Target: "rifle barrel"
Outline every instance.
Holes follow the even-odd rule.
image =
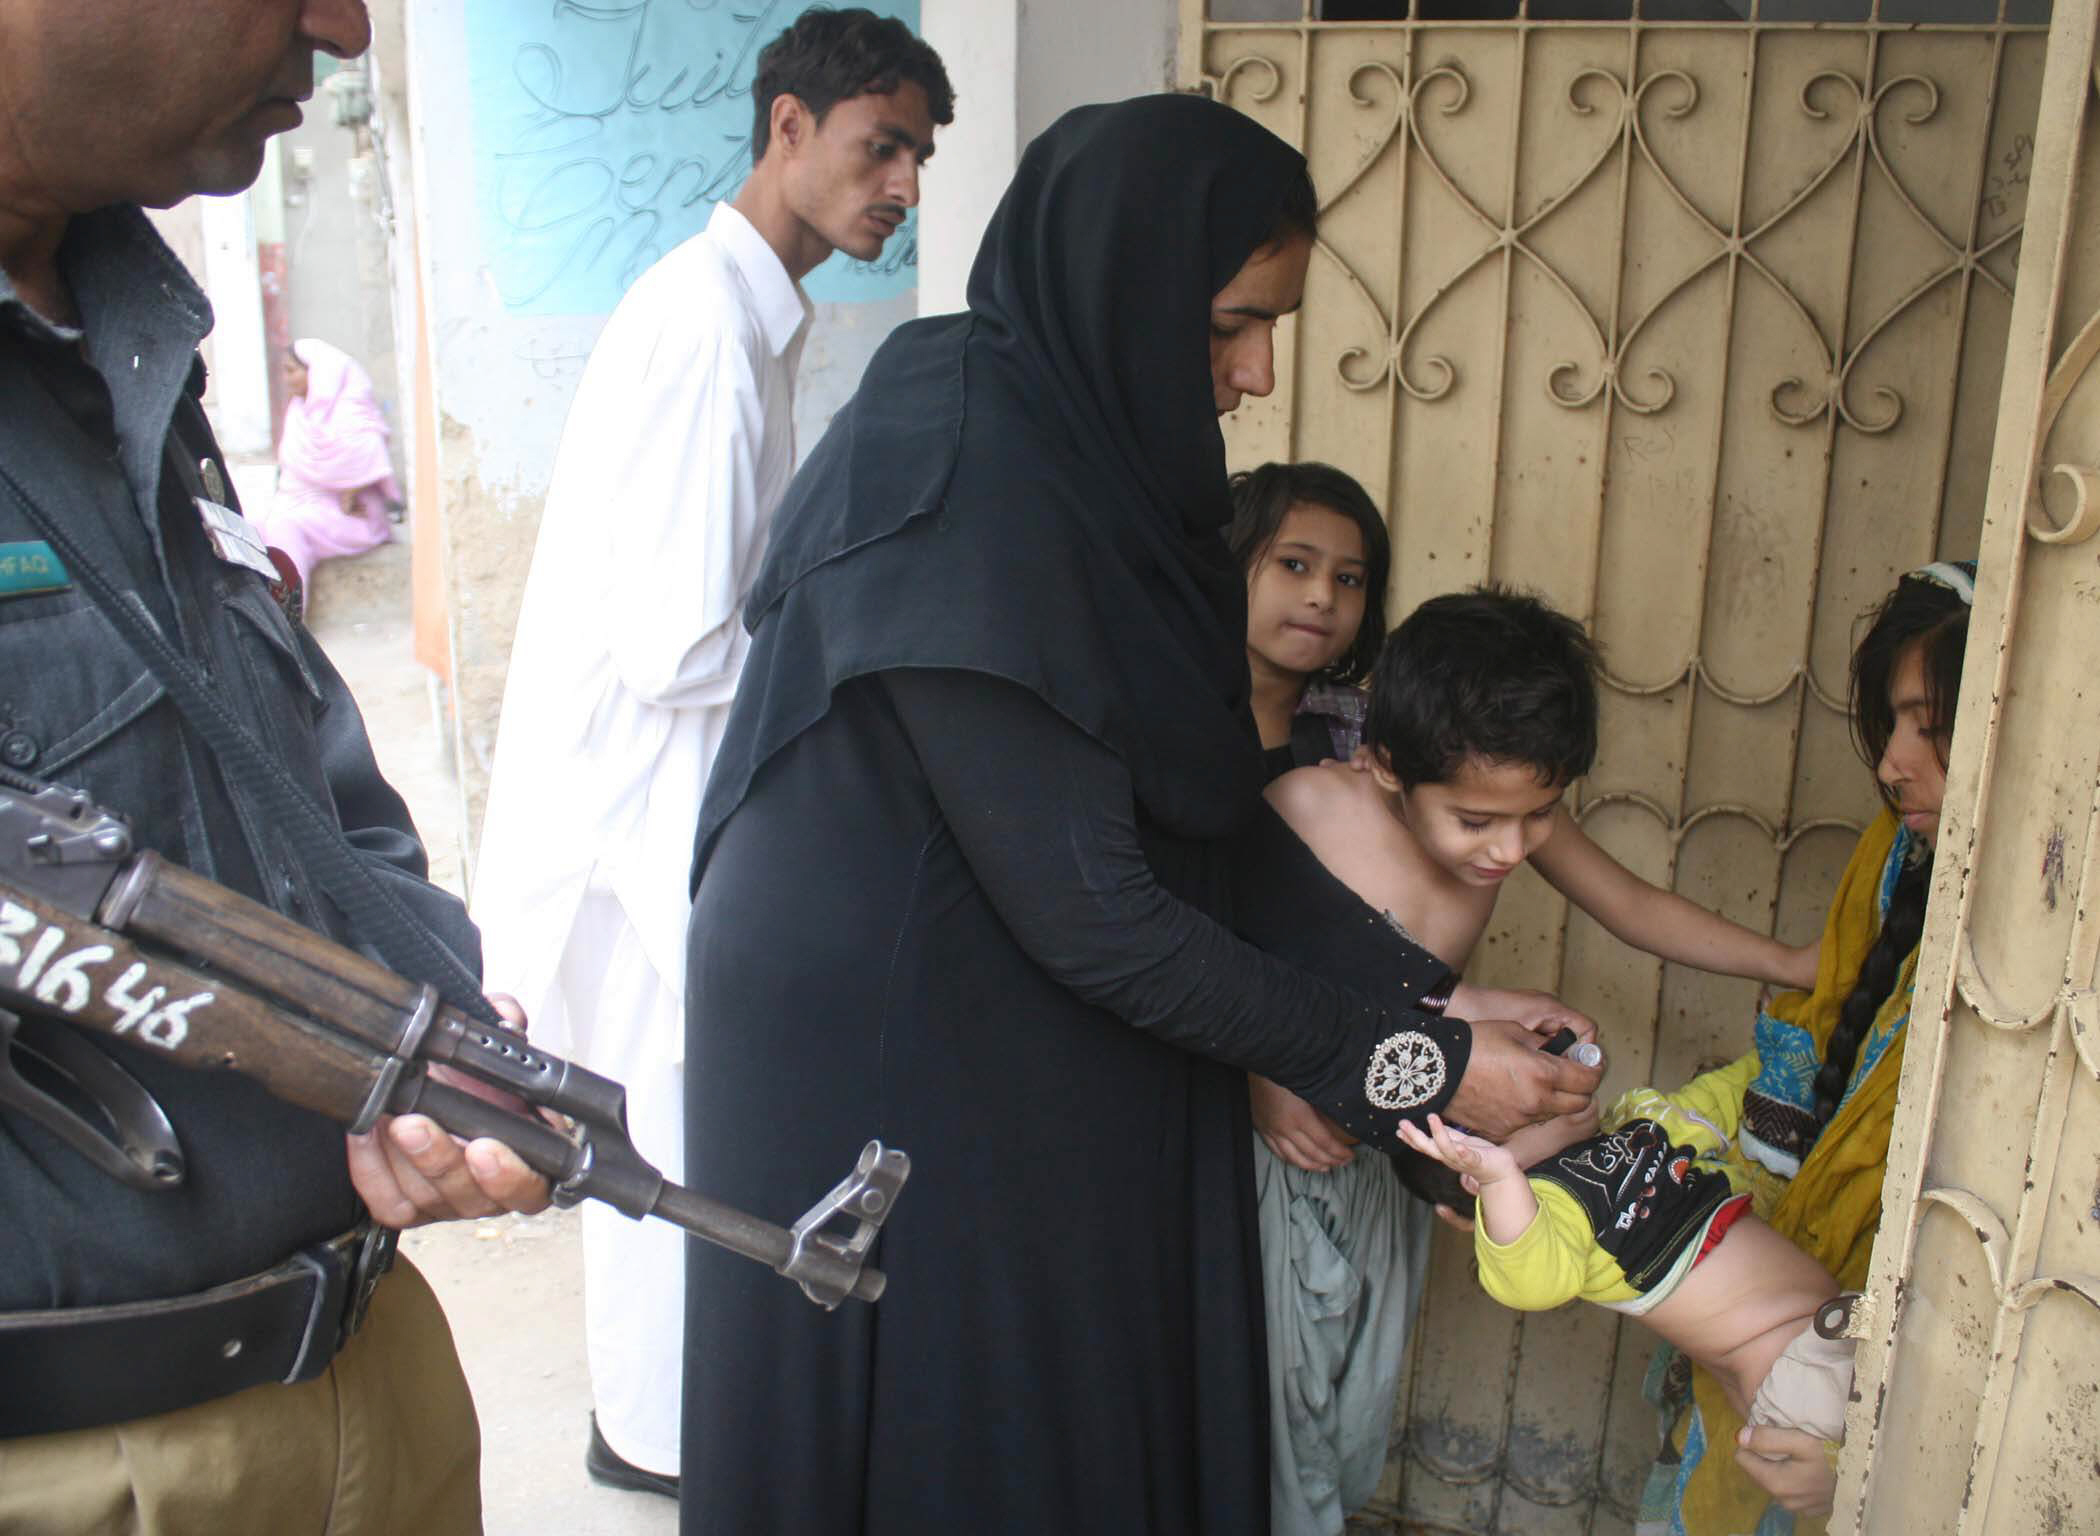
[[[784,1274],[793,1245],[791,1232],[677,1184],[665,1181],[652,1213],[692,1233],[765,1264]],[[876,1268],[851,1264],[817,1243],[804,1246],[801,1262],[812,1278],[846,1290],[851,1297],[871,1303],[880,1297],[887,1281]]]

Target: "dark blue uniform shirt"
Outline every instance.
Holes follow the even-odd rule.
[[[191,497],[199,460],[219,457],[193,397],[202,380],[194,349],[212,323],[207,301],[137,208],[113,207],[74,220],[59,253],[82,328],[54,326],[27,306],[0,272],[0,462],[141,601],[251,728],[320,803],[333,805],[351,841],[422,919],[478,972],[479,942],[460,902],[427,883],[425,857],[403,802],[381,777],[349,690],[311,638],[280,611],[261,575],[215,557]],[[107,1303],[186,1294],[274,1266],[303,1244],[342,1232],[362,1214],[347,1175],[341,1130],[231,1074],[199,1074],[113,1046],[165,1107],[186,1150],[189,1178],[175,1191],[136,1192],[108,1178],[36,1122],[0,1108],[0,1311]],[[291,845],[239,781],[231,780],[80,587],[0,597],[0,763],[83,790],[130,820],[139,843],[340,939],[350,937]],[[37,531],[10,505],[0,505],[0,546],[37,542]]]

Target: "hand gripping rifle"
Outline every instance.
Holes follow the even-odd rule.
[[[112,1176],[145,1189],[179,1185],[186,1171],[174,1129],[144,1086],[76,1031],[97,1031],[198,1070],[242,1072],[279,1097],[363,1133],[385,1114],[423,1113],[457,1136],[499,1138],[552,1183],[559,1203],[596,1197],[634,1219],[651,1215],[774,1268],[829,1311],[848,1296],[874,1302],[886,1281],[864,1260],[910,1169],[907,1156],[871,1140],[850,1175],[786,1230],[670,1182],[639,1156],[626,1130],[623,1086],[536,1048],[522,1033],[481,1024],[441,1001],[435,988],[408,980],[253,901],[134,846],[128,824],[70,789],[0,787],[0,1101],[33,1116]],[[567,1118],[567,1132],[432,1076],[436,1063]]]

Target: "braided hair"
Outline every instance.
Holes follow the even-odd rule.
[[[1870,768],[1878,768],[1896,727],[1890,687],[1898,667],[1915,650],[1921,659],[1935,750],[1944,768],[1958,692],[1970,609],[1966,596],[1931,576],[1912,573],[1868,617],[1868,630],[1852,656],[1850,689],[1855,743]],[[1931,875],[1931,848],[1915,842],[1894,886],[1883,922],[1833,1026],[1813,1088],[1817,1130],[1827,1125],[1846,1092],[1861,1046],[1922,934]],[[1893,806],[1893,793],[1883,784],[1882,797]]]

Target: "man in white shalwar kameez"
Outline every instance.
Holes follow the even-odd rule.
[[[939,58],[900,24],[859,11],[808,12],[759,56],[753,171],[736,198],[638,279],[608,320],[578,385],[551,477],[512,654],[471,908],[484,933],[487,978],[523,1002],[538,1041],[624,1083],[635,1145],[671,1179],[685,1182],[682,1073],[688,873],[701,798],[749,643],[742,612],[795,461],[791,392],[812,309],[799,280],[836,248],[872,260],[918,198],[918,173],[953,102]],[[588,1470],[610,1485],[676,1492],[684,1315],[683,1235],[665,1222],[633,1222],[593,1202],[582,1210],[587,1347],[596,1413]]]

